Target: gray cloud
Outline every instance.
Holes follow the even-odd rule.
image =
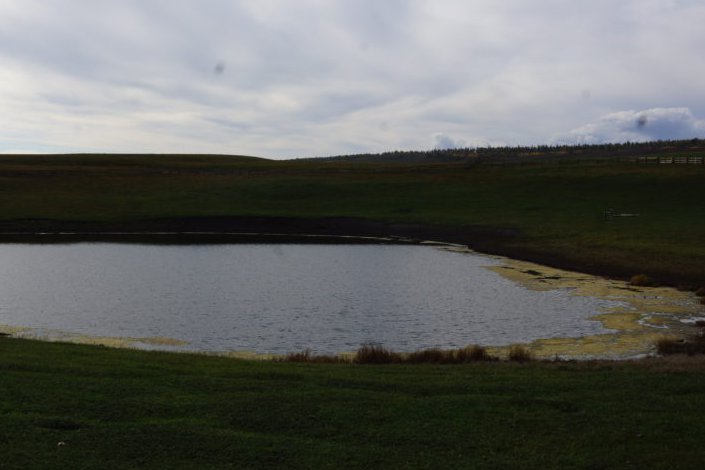
[[[505,1],[345,0],[330,2],[319,0],[209,0],[106,0],[76,4],[76,0],[7,0],[0,3],[0,99],[0,150],[60,148],[71,150],[246,153],[276,158],[338,154],[350,150],[375,152],[396,149],[424,149],[438,129],[451,136],[464,136],[472,146],[486,143],[523,144],[546,143],[559,130],[572,128],[585,139],[604,134],[611,124],[595,122],[592,131],[580,127],[613,109],[668,109],[685,102],[696,116],[705,116],[705,98],[699,78],[705,73],[704,3],[697,1],[598,0],[571,2],[509,0]],[[622,134],[676,138],[684,134],[687,120],[650,113],[641,129],[618,128]],[[450,138],[432,143],[445,146],[456,142]]]
[[[698,138],[705,137],[705,120],[697,120],[688,108],[654,108],[641,111],[624,111],[607,114],[594,123],[587,124],[572,130],[566,134],[557,136],[552,139],[552,143],[569,144],[588,144],[630,142],[641,142],[655,140],[668,140]]]

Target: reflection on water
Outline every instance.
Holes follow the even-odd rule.
[[[92,243],[65,245],[0,245],[0,325],[27,327],[41,331],[61,330],[83,335],[137,338],[172,338],[189,342],[178,348],[207,351],[250,351],[279,354],[309,348],[318,353],[334,353],[354,350],[363,342],[377,342],[400,352],[430,347],[461,347],[468,344],[499,345],[530,341],[540,338],[588,336],[607,332],[598,321],[587,319],[606,308],[617,306],[616,302],[572,295],[567,288],[542,292],[523,287],[483,267],[499,264],[495,259],[473,254],[450,252],[428,246],[350,245],[217,245],[165,246]]]

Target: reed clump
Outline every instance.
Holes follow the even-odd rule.
[[[352,360],[353,363],[358,364],[388,364],[401,363],[403,362],[402,355],[392,351],[380,345],[374,344],[365,344],[358,349]]]
[[[313,357],[313,355],[310,349],[305,349],[305,350],[297,352],[287,354],[284,359],[287,362],[310,362]]]
[[[533,355],[528,349],[523,346],[519,345],[512,345],[509,350],[508,357],[509,361],[522,363],[529,362],[533,360]]]
[[[403,358],[404,362],[414,364],[428,363],[443,364],[454,363],[454,356],[453,351],[447,350],[443,350],[436,348],[429,349],[421,350],[410,353]]]
[[[323,363],[385,364],[459,364],[486,361],[495,361],[499,359],[490,355],[484,347],[476,345],[472,345],[462,348],[446,350],[435,348],[424,349],[410,353],[402,353],[396,352],[377,344],[364,344],[351,356],[341,356],[319,355],[312,353],[310,349],[288,354],[275,360],[286,362]]]
[[[460,362],[490,361],[496,360],[496,358],[490,355],[487,350],[483,347],[478,345],[471,345],[464,348],[457,350],[457,356]]]
[[[447,350],[443,350],[436,348],[427,349],[413,352],[403,357],[403,362],[413,364],[431,363],[434,364],[458,364],[481,361],[490,361],[496,359],[489,355],[485,348],[477,345],[471,345],[463,348]]]

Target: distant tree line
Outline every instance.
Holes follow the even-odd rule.
[[[665,140],[649,142],[637,142],[571,145],[551,145],[517,146],[438,149],[419,151],[405,151],[399,150],[380,153],[370,153],[346,155],[317,158],[316,161],[331,161],[392,163],[396,162],[403,163],[439,163],[465,161],[506,160],[553,157],[594,158],[626,157],[687,152],[700,153],[705,151],[705,140],[696,138],[688,140]]]
[[[544,145],[516,147],[498,147],[476,148],[477,156],[486,157],[500,156],[515,157],[542,156],[584,156],[588,157],[635,156],[662,153],[680,152],[690,150],[705,151],[705,140],[699,139],[691,139],[689,140],[666,140],[647,142],[638,142],[568,145]]]

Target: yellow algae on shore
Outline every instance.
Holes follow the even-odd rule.
[[[23,338],[36,339],[47,341],[95,345],[117,348],[138,348],[142,345],[157,347],[176,347],[188,345],[188,341],[165,337],[121,337],[101,336],[75,333],[56,330],[38,329],[26,327],[13,327],[0,325],[0,332],[14,336]]]
[[[59,339],[82,344],[88,344],[101,345],[109,347],[126,348],[140,348],[140,345],[159,347],[176,347],[188,345],[188,341],[181,340],[173,338],[159,337],[146,337],[142,338],[120,337],[93,336],[85,335],[70,335],[66,337]]]
[[[156,337],[135,338],[131,338],[136,342],[153,345],[166,346],[183,346],[189,344],[189,341],[182,340],[178,339],[165,337],[155,336]]]
[[[589,318],[601,322],[604,327],[615,332],[575,338],[554,338],[540,339],[525,345],[537,358],[609,358],[618,359],[654,353],[656,340],[664,335],[681,337],[695,333],[697,329],[683,321],[705,314],[705,309],[696,302],[693,294],[663,287],[635,287],[621,281],[549,267],[527,262],[497,257],[502,264],[486,268],[529,289],[540,291],[559,289],[569,289],[573,295],[595,297],[618,302],[620,306],[607,308]],[[501,357],[507,354],[508,347],[493,348],[493,352]]]
[[[237,359],[252,360],[271,360],[280,357],[273,354],[259,353],[252,351],[248,351],[245,350],[241,351],[230,351],[220,352],[206,353],[209,355],[213,355],[221,357],[225,357]]]
[[[13,335],[27,330],[30,328],[23,327],[19,327],[7,325],[4,325],[0,324],[0,335]]]

